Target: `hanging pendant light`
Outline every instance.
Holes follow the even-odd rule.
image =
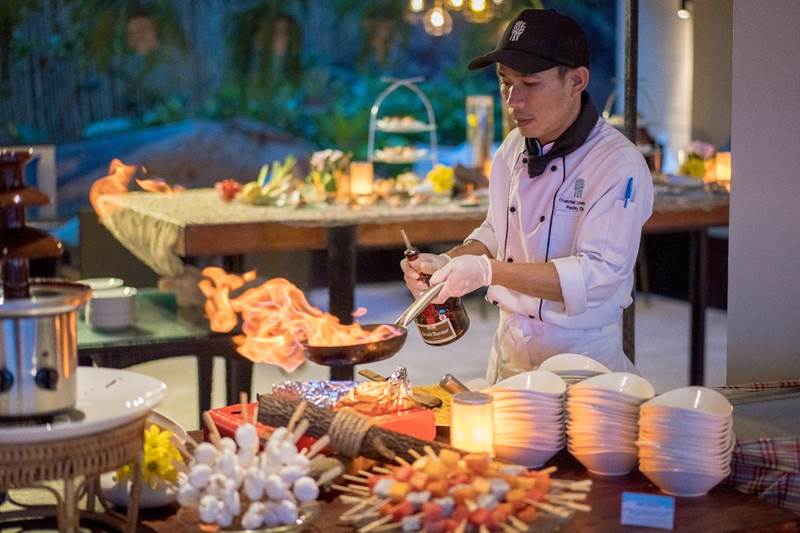
[[[447,5],[448,9],[455,11],[457,11],[461,10],[464,6],[465,0],[447,0]]]
[[[467,0],[467,9],[464,10],[464,16],[469,22],[480,23],[484,23],[490,21],[494,15],[494,4],[489,0]]]
[[[437,2],[435,6],[428,10],[423,17],[423,25],[426,32],[427,33],[434,36],[442,36],[448,34],[452,31],[452,18],[448,12],[443,7],[440,2]]]
[[[691,18],[691,13],[688,7],[688,0],[681,0],[679,9],[677,11],[677,16],[680,18],[685,20]]]
[[[426,5],[425,0],[408,0],[407,6],[403,13],[404,19],[408,22],[414,24],[418,23],[422,18]]]

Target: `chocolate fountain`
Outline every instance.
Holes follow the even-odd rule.
[[[62,252],[61,243],[47,233],[25,225],[25,207],[49,204],[49,198],[37,190],[26,186],[24,180],[24,168],[32,154],[31,150],[0,150],[0,269],[2,273],[2,292],[0,296],[0,417],[27,418],[55,414],[72,408],[76,402],[77,330],[77,308],[90,298],[90,289],[84,285],[54,280],[30,279],[29,263],[31,259],[58,257]]]

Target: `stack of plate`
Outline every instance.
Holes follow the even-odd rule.
[[[560,376],[569,386],[595,376],[610,373],[609,369],[600,363],[584,355],[571,353],[563,353],[551,357],[546,360],[539,366],[539,370],[544,370],[552,372]]]
[[[106,331],[120,330],[131,326],[134,322],[135,300],[137,289],[130,287],[120,287],[111,289],[92,291],[92,297],[87,304],[85,314],[87,323],[94,329]]]
[[[640,404],[653,397],[655,393],[651,384],[641,377],[628,373],[609,373],[590,378],[570,387],[566,407],[568,415],[567,429],[568,449],[590,472],[601,475],[625,475],[636,466],[637,458],[638,413]]]
[[[665,493],[677,496],[702,496],[730,474],[731,453],[735,443],[735,437],[732,430],[732,406],[726,398],[715,391],[702,387],[685,387],[668,392],[643,404],[640,409],[640,424],[638,445],[640,470]]]
[[[564,401],[566,386],[562,379],[551,372],[534,370],[512,376],[483,391],[492,395],[494,399],[494,447],[496,455],[500,459],[530,467],[539,467],[564,447]]]

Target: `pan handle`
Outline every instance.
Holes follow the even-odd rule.
[[[431,287],[425,291],[396,319],[394,323],[401,326],[406,327],[431,303],[442,290],[443,284],[439,284]]]

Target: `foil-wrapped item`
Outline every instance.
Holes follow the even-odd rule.
[[[337,382],[312,380],[307,382],[299,381],[288,381],[273,385],[272,394],[279,397],[292,400],[296,400],[303,399],[318,407],[331,409],[343,397],[348,394],[349,391],[357,386],[356,381],[343,381]]]
[[[402,366],[397,368],[385,382],[365,382],[352,389],[336,403],[333,409],[349,408],[368,416],[378,416],[397,413],[414,407],[416,403],[411,399],[412,391],[406,369]]]
[[[303,399],[318,407],[336,410],[345,406],[366,414],[374,416],[393,413],[414,407],[414,403],[411,399],[412,389],[406,368],[399,365],[385,382],[365,382],[359,383],[352,381],[335,382],[314,380],[308,381],[288,381],[273,385],[272,394],[279,397],[292,400]]]

